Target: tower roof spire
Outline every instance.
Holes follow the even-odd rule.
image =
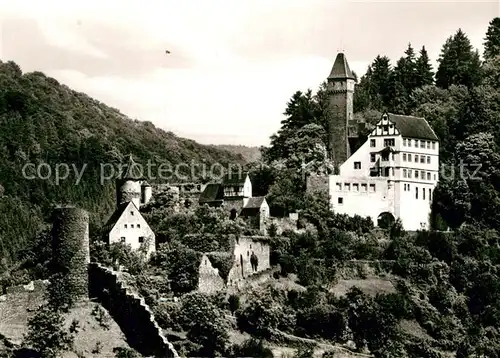
[[[355,79],[353,74],[348,64],[345,54],[341,52],[339,53],[338,53],[333,66],[330,74],[327,79],[343,79],[341,80],[350,79]]]

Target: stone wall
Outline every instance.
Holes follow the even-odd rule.
[[[208,257],[204,254],[201,261],[199,271],[198,290],[203,293],[210,294],[217,292],[225,288],[225,284],[224,280],[220,275],[218,269],[213,267]]]
[[[154,318],[153,314],[142,298],[128,290],[127,286],[124,282],[120,280],[116,272],[97,263],[91,263],[89,266],[90,288],[90,297],[95,298],[107,309],[126,337],[129,345],[145,356],[168,357],[180,357],[173,346],[166,338]]]
[[[270,247],[267,238],[259,236],[242,236],[237,239],[235,244],[234,251],[235,262],[233,267],[230,271],[227,282],[230,285],[239,280],[247,277],[256,272],[260,272],[270,268]],[[252,268],[250,259],[253,252],[258,258],[258,264],[257,269],[255,272]]]

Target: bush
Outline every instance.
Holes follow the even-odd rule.
[[[28,321],[28,333],[25,339],[24,345],[33,349],[40,353],[42,357],[53,358],[57,357],[61,351],[68,350],[72,346],[73,340],[73,336],[68,332],[63,329],[64,320],[61,314],[57,311],[53,310],[50,306],[46,305],[41,307],[33,317]]]
[[[274,356],[271,349],[264,346],[262,340],[258,340],[254,338],[252,338],[239,345],[234,345],[232,348],[231,357],[244,357],[267,358],[273,358]]]
[[[239,309],[240,307],[240,300],[239,296],[233,294],[229,296],[229,308],[232,313],[233,313]]]

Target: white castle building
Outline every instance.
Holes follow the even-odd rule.
[[[328,179],[328,189],[331,207],[336,213],[369,217],[378,225],[383,220],[391,220],[400,219],[405,230],[411,231],[429,228],[432,195],[439,178],[439,140],[427,121],[423,118],[385,113],[369,135],[367,140],[351,156],[349,142],[350,132],[353,126],[353,111],[354,77],[343,54],[339,54],[328,79],[331,90],[331,106],[333,114],[330,124],[330,147],[332,159],[339,164],[339,175],[330,175]]]

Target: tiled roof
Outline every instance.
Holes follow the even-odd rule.
[[[103,227],[104,234],[108,234],[113,228],[117,221],[118,221],[129,205],[130,204],[135,205],[131,202],[127,202],[127,203],[120,204],[112,215]]]
[[[200,204],[207,203],[209,203],[223,200],[223,194],[222,185],[217,183],[211,183],[207,185],[205,189],[200,196],[199,201]]]
[[[345,56],[343,53],[338,53],[333,66],[330,74],[327,79],[355,79],[353,74],[351,70],[350,69]]]
[[[223,180],[223,184],[226,185],[244,185],[246,178],[248,174],[244,172],[242,173],[230,173],[225,175]]]
[[[399,115],[387,113],[388,118],[396,127],[402,136],[411,138],[420,139],[433,140],[437,141],[439,140],[432,128],[424,118],[411,116]]]
[[[265,197],[264,196],[260,197],[250,197],[247,203],[244,207],[245,208],[260,208],[262,205],[265,199]]]

